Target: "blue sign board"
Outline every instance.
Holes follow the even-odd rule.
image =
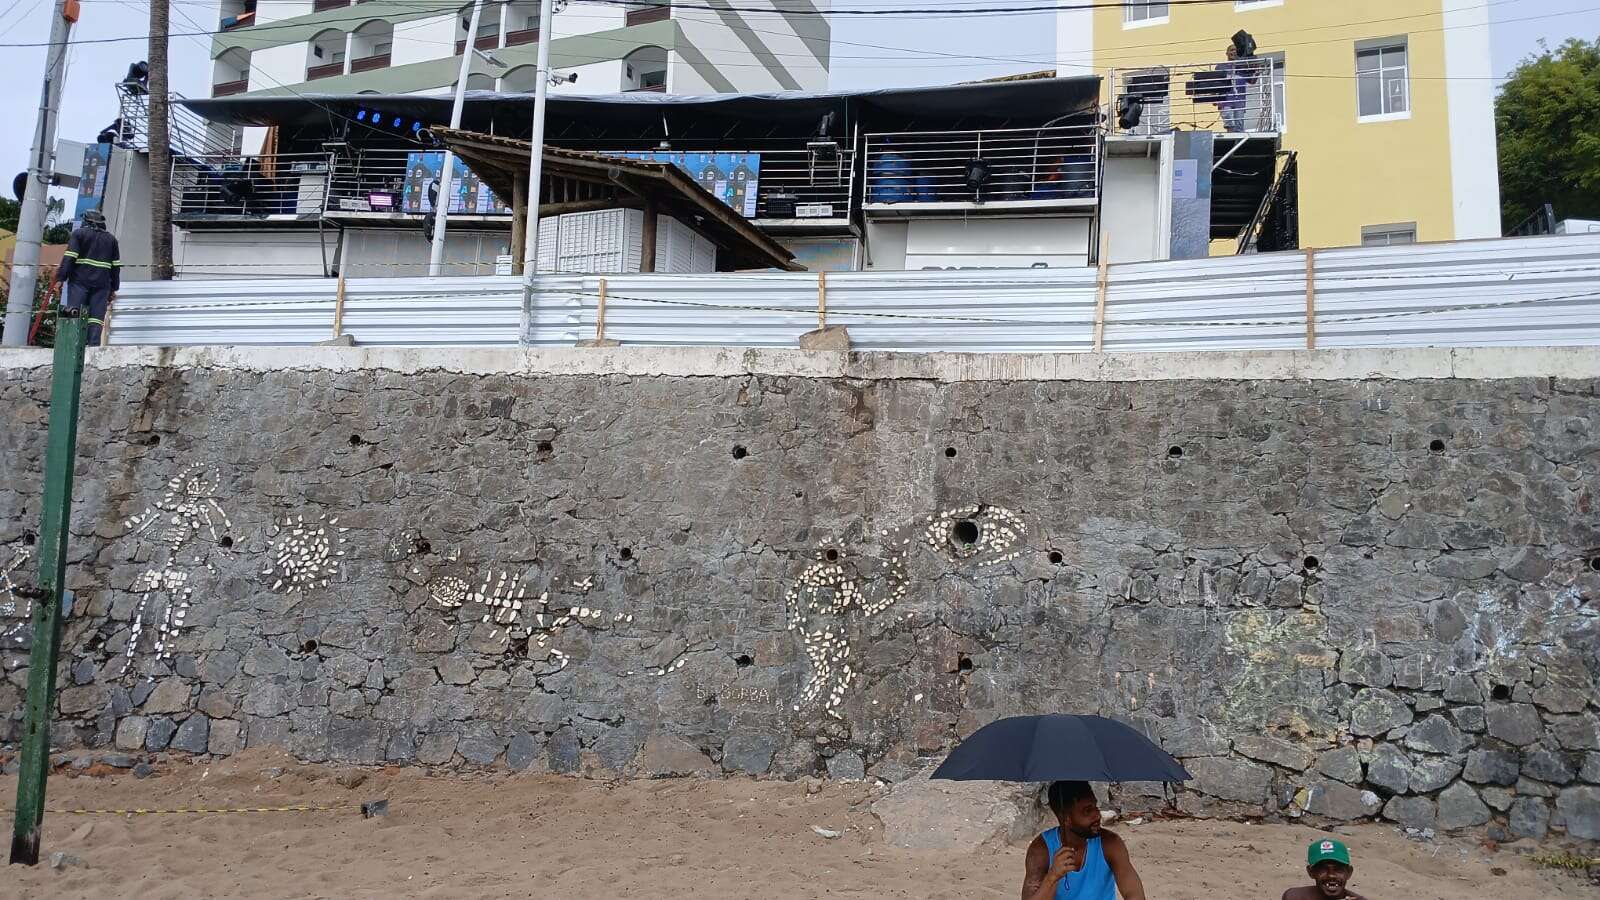
[[[673,164],[695,179],[702,187],[745,217],[752,218],[756,217],[760,164],[759,153],[680,152],[674,151],[625,152],[625,157]]]

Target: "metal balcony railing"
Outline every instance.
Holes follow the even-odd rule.
[[[664,83],[659,83],[650,85],[636,87],[627,89],[622,92],[645,92],[666,93],[666,87]]]
[[[855,152],[845,147],[832,148],[819,143],[816,149],[759,151],[760,165],[756,219],[773,221],[820,222],[830,220],[847,220],[850,216],[855,180]]]
[[[1001,130],[876,134],[866,137],[866,202],[869,207],[968,206],[996,203],[1075,205],[1093,202],[1098,192],[1098,134],[1092,125],[1077,125]]]
[[[169,114],[169,144],[174,155],[204,156],[237,152],[240,135],[238,129],[210,122],[183,105],[183,95],[170,93]],[[113,140],[117,145],[141,151],[149,151],[149,129],[148,92],[141,86],[123,83],[117,85],[119,116],[113,129]]]
[[[322,215],[327,205],[329,166],[327,153],[248,156],[232,154],[208,155],[173,155],[172,185],[175,216],[182,218],[235,216],[316,218]]]
[[[328,215],[367,214],[405,214],[421,216],[432,211],[431,203],[424,205],[430,183],[437,177],[444,151],[420,151],[404,149],[365,149],[331,157],[328,202]],[[453,215],[510,216],[509,198],[498,198],[464,166],[459,166],[453,188],[458,199],[451,211]]]
[[[1178,65],[1112,70],[1109,126],[1117,133],[1156,134],[1181,129],[1198,129],[1229,133],[1274,134],[1281,130],[1280,112],[1275,102],[1275,61],[1265,57],[1208,64]]]

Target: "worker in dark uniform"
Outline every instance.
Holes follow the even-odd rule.
[[[82,224],[72,232],[56,279],[63,285],[61,310],[75,310],[87,317],[86,346],[98,346],[107,310],[120,287],[121,262],[118,241],[106,229],[105,216],[98,210],[89,210],[83,215]]]

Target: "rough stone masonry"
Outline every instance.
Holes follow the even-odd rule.
[[[592,351],[484,353],[326,348],[313,351],[99,351],[87,369],[68,580],[77,597],[64,642],[57,737],[62,745],[220,755],[270,744],[308,761],[660,774],[714,772],[903,779],[996,716],[1047,711],[1096,712],[1133,722],[1184,760],[1195,777],[1178,798],[1192,811],[1386,819],[1419,829],[1493,825],[1520,836],[1600,838],[1600,477],[1600,364],[1569,353],[1547,370],[1524,358],[1516,378],[1453,378],[1466,351],[1423,351],[1397,363],[1329,350],[1314,377],[1295,377],[1273,353],[1216,364],[1176,355],[1114,375],[1112,362],[825,355]],[[0,358],[0,455],[18,476],[0,487],[0,740],[16,740],[31,636],[13,586],[32,580],[47,415],[48,358],[35,353]],[[1159,787],[1130,785],[1123,794],[1156,802]]]

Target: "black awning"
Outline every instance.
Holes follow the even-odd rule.
[[[726,135],[730,128],[757,129],[797,136],[811,133],[825,113],[838,113],[835,135],[849,128],[900,130],[912,128],[999,127],[1006,122],[1039,123],[1092,110],[1098,103],[1100,78],[1084,77],[847,92],[796,92],[691,96],[647,93],[623,93],[589,96],[553,95],[548,98],[547,134],[554,140],[566,133],[588,137],[600,135],[619,137],[626,131],[661,133],[663,116],[672,137],[708,137]],[[295,95],[238,96],[182,101],[185,105],[209,120],[239,126],[279,126],[288,129],[337,126],[367,110],[422,123],[425,128],[449,121],[453,97],[446,95]],[[534,101],[533,95],[470,91],[466,96],[462,128],[524,139],[529,133]]]

